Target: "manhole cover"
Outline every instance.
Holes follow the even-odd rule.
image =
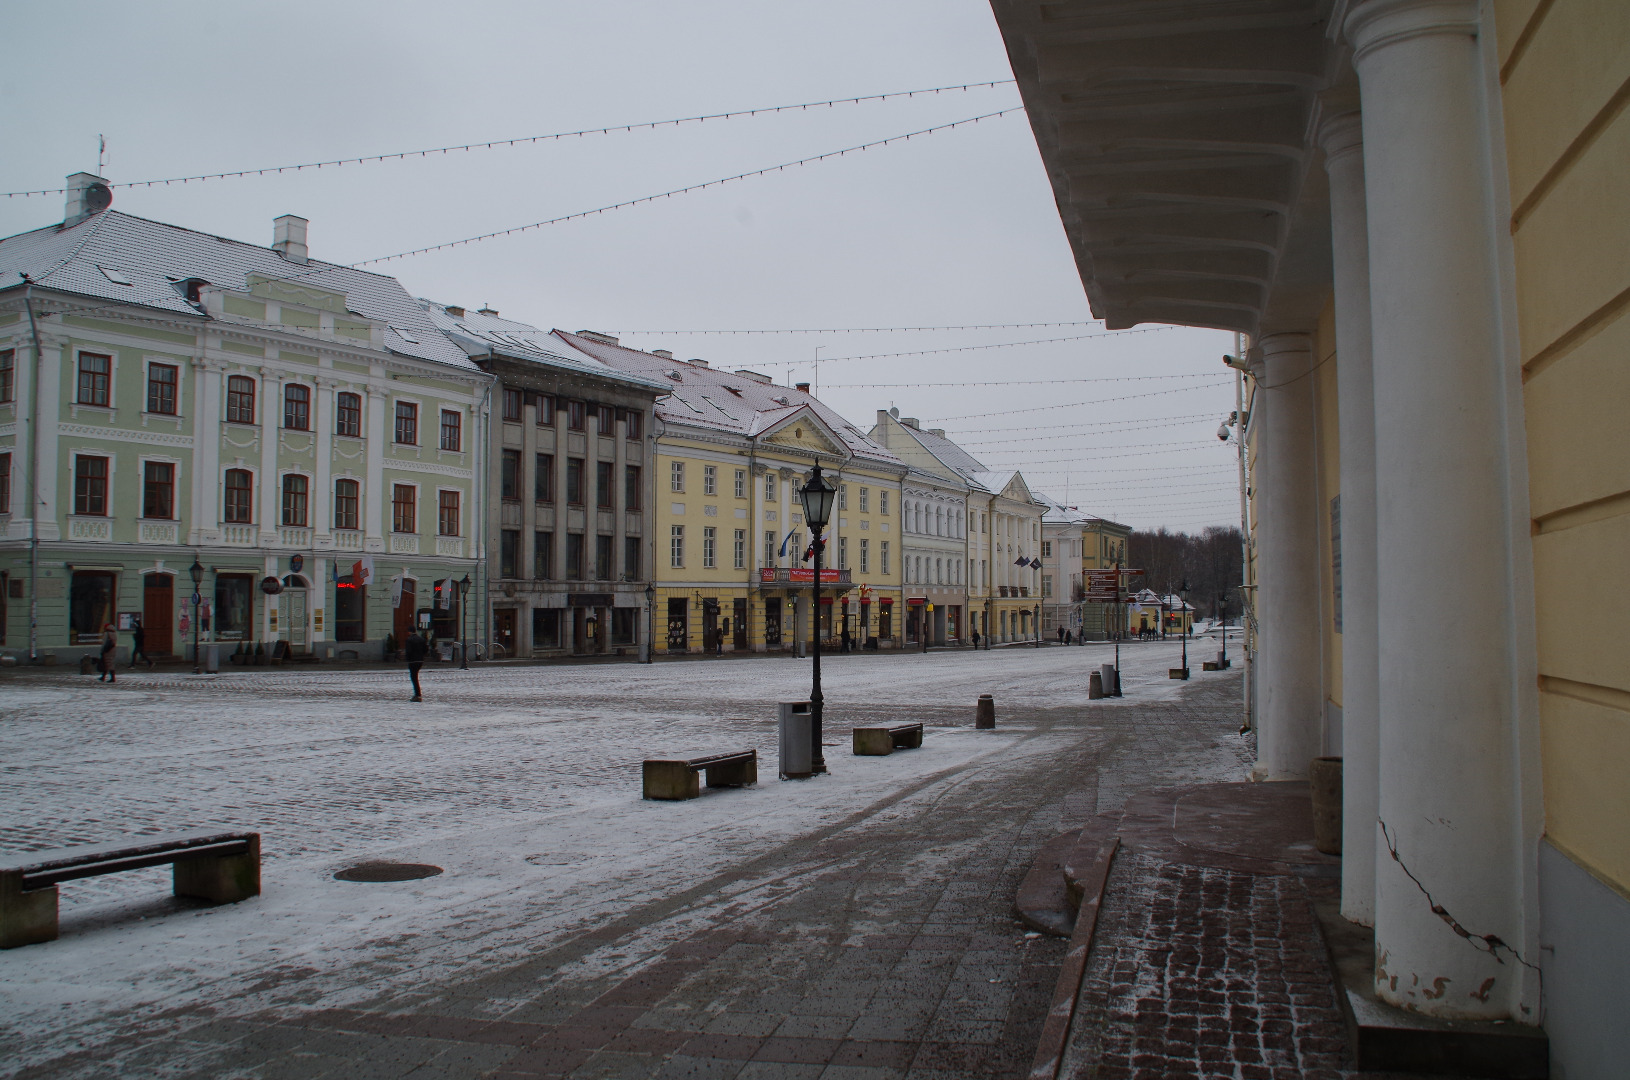
[[[373,883],[405,881],[432,877],[443,873],[442,868],[428,864],[381,862],[369,862],[346,868],[334,874],[336,880]]]

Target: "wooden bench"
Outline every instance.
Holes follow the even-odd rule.
[[[260,894],[260,835],[253,832],[202,832],[198,833],[145,837],[128,841],[27,853],[0,860],[0,948],[13,948],[58,938],[58,884],[65,881],[172,863],[174,895],[194,897],[217,903],[235,902]]]
[[[890,754],[896,749],[921,748],[924,729],[922,723],[908,723],[884,727],[858,727],[853,730],[852,738],[853,754],[860,756],[882,756]]]
[[[700,793],[699,774],[705,773],[707,787],[739,787],[757,783],[757,754],[756,749],[682,759],[646,759],[643,764],[643,799],[680,800],[698,797]]]

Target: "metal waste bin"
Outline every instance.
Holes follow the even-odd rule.
[[[812,720],[811,703],[807,701],[779,703],[779,753],[780,759],[779,774],[782,779],[795,778],[806,778],[812,775]]]
[[[1121,696],[1118,671],[1113,664],[1104,664],[1100,667],[1104,696],[1115,697]]]
[[[202,643],[202,669],[203,673],[215,674],[219,673],[219,665],[220,647],[218,643]]]

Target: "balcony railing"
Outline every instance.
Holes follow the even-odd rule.
[[[69,524],[69,536],[70,540],[103,541],[111,539],[111,520],[103,517],[71,517]]]
[[[464,558],[464,537],[438,537],[436,541],[436,554],[441,557]]]
[[[361,551],[364,546],[364,535],[360,530],[352,529],[336,530],[333,534],[336,548],[340,550]]]
[[[221,530],[221,540],[223,544],[241,546],[253,546],[258,543],[258,527],[250,524],[224,524]]]
[[[311,544],[311,531],[309,527],[280,527],[278,531],[278,540],[281,547],[309,548]]]
[[[177,542],[178,526],[174,521],[140,521],[138,525],[138,541],[144,543],[173,544]]]
[[[420,549],[420,536],[415,533],[393,533],[390,538],[390,553],[400,554],[417,555]]]

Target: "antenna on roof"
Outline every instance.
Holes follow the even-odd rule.
[[[99,177],[102,175],[105,162],[106,140],[104,135],[100,134],[98,135],[99,142],[98,157],[96,173]]]

